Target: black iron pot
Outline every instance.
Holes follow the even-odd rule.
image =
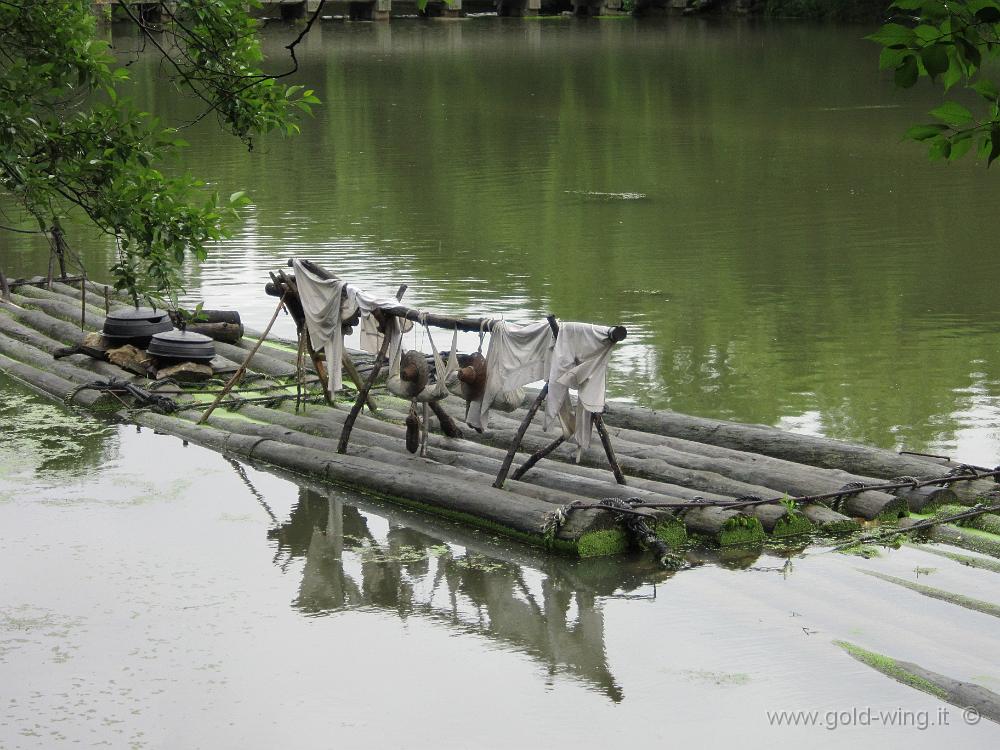
[[[209,362],[215,355],[215,349],[214,340],[208,336],[185,330],[171,330],[153,335],[147,348],[147,353],[158,358],[178,361]]]
[[[103,335],[113,343],[119,346],[131,344],[140,348],[146,348],[152,336],[158,333],[173,330],[173,325],[167,311],[160,311],[149,308],[129,308],[112,312],[106,317],[103,328]]]

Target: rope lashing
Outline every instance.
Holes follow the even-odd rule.
[[[547,543],[550,544],[554,541],[555,535],[568,519],[569,513],[583,503],[579,499],[565,505],[557,507],[554,511],[548,513],[543,524],[542,533]]]
[[[911,489],[918,489],[920,480],[914,476],[908,475],[900,475],[902,476],[894,477],[891,481],[894,483],[907,483],[911,485]]]
[[[641,547],[648,549],[654,553],[659,561],[664,562],[670,557],[670,550],[664,541],[658,537],[652,529],[647,525],[646,520],[653,518],[651,514],[637,514],[635,506],[642,502],[640,498],[634,498],[624,499],[615,497],[601,499],[599,504],[621,514],[623,523],[631,538]]]
[[[844,503],[849,499],[857,496],[861,492],[869,488],[864,482],[858,481],[853,481],[842,486],[838,491],[838,496],[832,499],[831,505],[832,509],[839,512],[843,507]]]
[[[85,390],[92,390],[117,396],[130,396],[140,403],[160,413],[171,414],[178,410],[177,402],[168,397],[145,390],[131,383],[114,378],[110,378],[106,381],[96,381],[79,385],[67,394],[64,401],[71,404],[77,394]]]
[[[966,477],[970,475],[978,475],[977,467],[967,464],[960,464],[947,472],[938,484],[943,487],[947,487],[952,483],[956,481],[961,481]]]

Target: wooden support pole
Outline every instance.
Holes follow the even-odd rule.
[[[86,331],[86,316],[87,310],[86,287],[85,283],[81,283],[80,293],[81,305],[81,314],[80,325],[81,331]],[[63,276],[65,279],[65,272]]]
[[[10,288],[2,268],[0,268],[0,297],[5,302],[10,302]]]
[[[106,316],[110,314],[111,301],[110,298],[110,288],[106,284],[103,288],[104,303]],[[85,289],[86,287],[86,281],[82,279],[81,286]]]
[[[516,470],[512,476],[512,480],[519,480],[543,458],[547,456],[565,441],[565,436],[561,435],[548,445],[540,449],[534,453]]]
[[[282,296],[266,328],[254,347],[247,355],[244,361],[239,367],[226,384],[206,411],[202,414],[197,423],[199,425],[204,424],[221,401],[239,381],[245,373],[250,362],[266,338],[284,305],[284,296]]]
[[[603,414],[593,414],[593,422],[601,439],[603,446],[617,483],[621,485],[625,485],[626,481],[617,459],[607,430],[603,422]]]
[[[392,332],[389,327],[398,325],[394,318],[385,317],[382,324],[383,340],[369,376],[359,391],[356,399],[344,423],[338,444],[337,452],[345,455],[348,445],[351,431],[362,409],[370,391],[380,371],[387,354]],[[395,298],[400,301],[408,286],[404,284],[399,287]]]

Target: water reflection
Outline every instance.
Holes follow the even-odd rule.
[[[352,496],[347,503],[341,493],[302,488],[288,520],[268,533],[277,545],[275,563],[286,567],[297,558],[305,560],[295,607],[312,616],[367,606],[395,614],[401,619],[423,617],[459,631],[478,635],[536,658],[549,672],[573,676],[617,702],[624,696],[609,666],[606,654],[603,603],[608,596],[656,598],[656,582],[670,575],[641,560],[572,561],[549,558],[526,549],[498,544],[473,532],[454,528],[444,533],[431,522],[392,509],[361,510]]]

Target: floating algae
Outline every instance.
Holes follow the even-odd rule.
[[[99,466],[106,461],[109,447],[108,440],[117,431],[113,425],[63,408],[3,379],[0,384],[6,394],[0,405],[0,432],[4,437],[0,447],[0,476],[10,477],[23,474],[54,472],[91,466]],[[67,440],[66,435],[72,435],[74,440]]]

